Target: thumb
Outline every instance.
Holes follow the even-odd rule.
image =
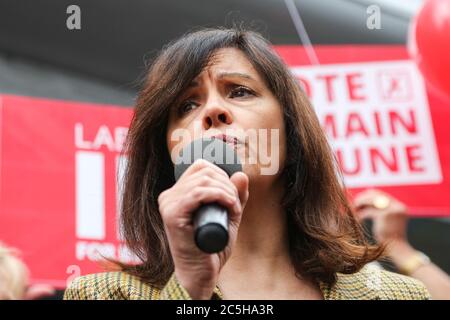
[[[246,203],[248,199],[249,195],[248,186],[249,188],[249,179],[247,175],[245,173],[241,172],[236,172],[230,177],[230,181],[234,184],[238,191],[240,201],[242,205],[243,210],[244,208]]]

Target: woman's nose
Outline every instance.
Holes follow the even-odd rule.
[[[229,110],[217,104],[210,106],[205,108],[205,110],[202,121],[204,129],[207,130],[212,127],[218,127],[224,124],[230,125],[233,121],[232,116]]]

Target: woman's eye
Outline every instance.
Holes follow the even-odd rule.
[[[180,115],[182,115],[190,111],[196,107],[197,107],[197,104],[193,101],[192,101],[189,100],[182,103],[178,110],[179,110]]]
[[[231,92],[230,96],[233,97],[245,97],[250,95],[254,95],[254,92],[251,90],[245,87],[241,86],[234,88]]]

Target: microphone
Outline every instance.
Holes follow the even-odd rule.
[[[186,169],[198,159],[204,159],[216,165],[227,173],[230,178],[237,171],[242,171],[242,166],[239,158],[235,150],[219,139],[213,138],[204,138],[195,140],[183,148],[175,162],[174,169],[175,179],[178,180]],[[206,253],[216,253],[222,251],[228,243],[228,209],[217,203],[209,203],[201,206],[194,212],[193,219],[195,243],[199,249]]]

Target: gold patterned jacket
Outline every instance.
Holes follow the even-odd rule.
[[[369,264],[357,273],[351,274],[337,274],[338,279],[335,285],[329,286],[320,282],[320,289],[325,300],[349,300],[353,299],[364,300],[378,299],[401,300],[424,300],[432,298],[422,283],[409,277],[390,272]],[[123,272],[103,272],[79,277],[75,279],[65,291],[64,299],[69,300],[185,300],[191,299],[187,291],[182,287],[173,273],[165,286],[161,289],[156,288],[141,281],[137,278]],[[211,299],[220,300],[224,297],[216,285]]]

